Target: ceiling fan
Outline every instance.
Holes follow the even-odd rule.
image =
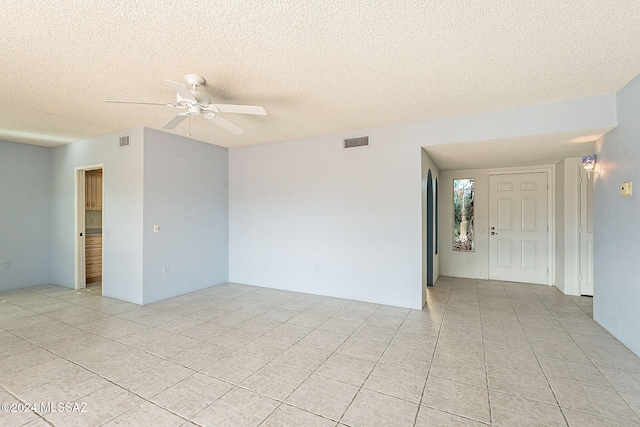
[[[110,100],[104,101],[110,103],[138,104],[149,105],[160,105],[187,110],[175,116],[161,127],[161,129],[173,129],[184,120],[191,116],[197,116],[202,114],[207,119],[236,135],[246,132],[243,129],[226,119],[217,114],[220,113],[235,113],[242,114],[263,115],[267,114],[264,108],[260,106],[221,104],[213,103],[210,94],[196,90],[197,87],[205,83],[205,79],[203,77],[189,73],[185,78],[188,84],[192,86],[192,90],[180,83],[168,80],[166,81],[176,93],[176,104],[164,103]]]

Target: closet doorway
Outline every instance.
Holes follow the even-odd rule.
[[[88,288],[95,289],[102,294],[103,262],[103,220],[104,216],[103,205],[103,194],[104,182],[102,165],[94,165],[76,169],[76,277],[75,289],[81,289]]]

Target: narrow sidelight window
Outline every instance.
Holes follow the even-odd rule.
[[[456,179],[454,182],[454,192],[453,196],[454,204],[454,234],[453,251],[474,251],[474,179]]]

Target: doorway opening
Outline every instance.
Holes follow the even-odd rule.
[[[426,258],[427,280],[426,282],[427,286],[434,286],[434,262],[435,258],[434,253],[434,205],[433,180],[431,170],[429,169],[427,177],[426,202]]]
[[[75,229],[76,255],[76,272],[75,289],[81,289],[94,290],[102,295],[103,261],[102,251],[103,230],[102,226],[104,217],[103,204],[103,165],[92,165],[76,169],[75,181],[76,191],[76,225]]]

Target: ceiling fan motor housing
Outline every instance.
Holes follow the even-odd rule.
[[[188,110],[189,114],[194,115],[198,115],[202,113],[202,108],[198,105],[190,105],[188,108]]]
[[[188,84],[193,86],[197,86],[201,85],[205,82],[204,78],[198,75],[192,74],[188,74],[184,76]]]
[[[210,104],[212,100],[210,95],[204,92],[192,90],[189,90],[196,99],[198,101],[198,105],[203,106],[201,107],[206,107]],[[184,99],[177,93],[177,103],[184,106],[188,105],[193,104],[192,101]]]

